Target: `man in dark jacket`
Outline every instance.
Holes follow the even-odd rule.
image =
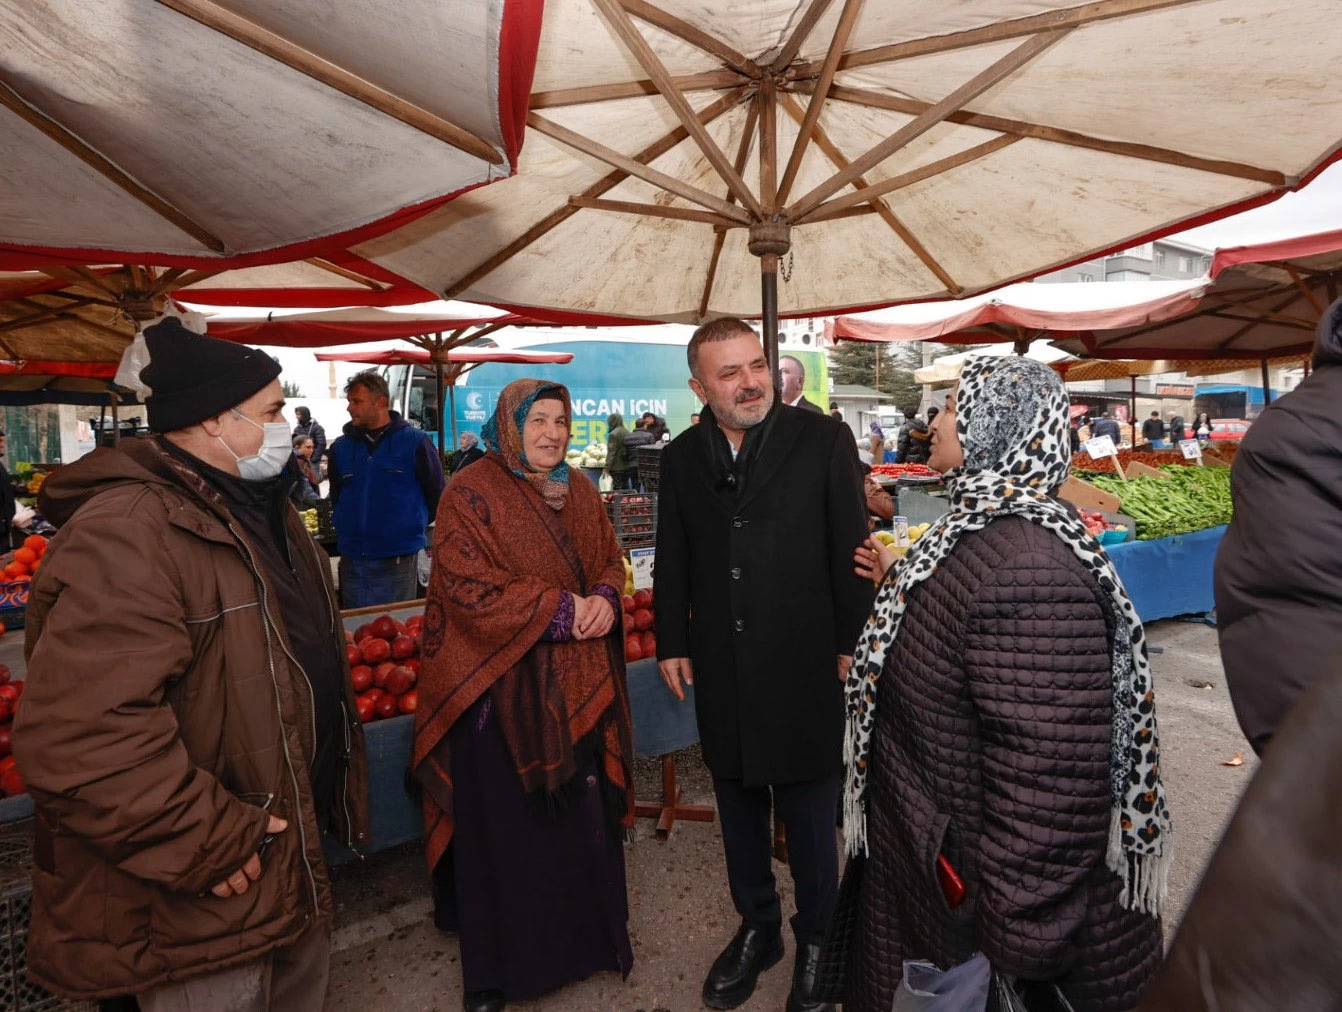
[[[1113,442],[1116,447],[1120,444],[1122,439],[1121,428],[1111,412],[1106,411],[1102,416],[1094,421],[1092,428],[1092,438],[1108,436]]]
[[[1176,446],[1181,441],[1187,438],[1187,433],[1185,420],[1175,412],[1170,412],[1168,430],[1169,441]]]
[[[1159,411],[1154,411],[1148,419],[1143,423],[1142,430],[1143,440],[1153,445],[1165,443],[1166,430],[1161,421]]]
[[[434,516],[445,484],[439,453],[428,435],[405,422],[398,413],[389,410],[389,392],[385,379],[368,370],[352,377],[345,388],[351,422],[331,447],[330,496],[334,506],[333,521],[337,534],[341,599],[346,608],[368,607],[414,599],[418,593],[417,554],[427,546],[427,527]]]
[[[298,423],[294,428],[293,434],[295,438],[305,436],[312,438],[314,443],[314,449],[311,459],[316,472],[321,476],[322,466],[328,446],[324,428],[312,418],[310,411],[306,406],[297,406],[294,411]]]
[[[700,426],[683,433],[662,452],[656,578],[658,656],[663,679],[679,699],[692,683],[704,756],[714,779],[732,895],[743,924],[714,964],[703,988],[709,1008],[734,1009],[752,995],[759,974],[782,958],[781,912],[770,864],[770,809],[786,827],[798,911],[793,923],[798,948],[788,1012],[831,1009],[810,997],[820,948],[836,900],[838,864],[834,830],[842,762],[843,709],[842,682],[871,603],[872,587],[853,574],[853,552],[868,534],[861,476],[851,431],[824,415],[778,405],[761,341],[743,320],[721,319],[697,329],[688,347],[691,387],[706,405]]]
[[[930,436],[928,425],[917,417],[917,406],[912,406],[904,410],[906,418],[898,433],[896,445],[896,463],[907,463],[926,464],[930,454]]]
[[[783,404],[823,414],[820,407],[807,399],[804,395],[803,390],[805,383],[805,368],[800,359],[792,355],[783,355],[779,359],[780,391]]]
[[[632,465],[627,446],[627,440],[630,434],[624,426],[622,415],[618,413],[610,413],[607,422],[607,470],[611,477],[614,491],[627,490],[630,486],[630,473]]]
[[[291,446],[276,362],[257,349],[196,335],[172,319],[146,329],[149,437],[101,449],[52,475],[42,490],[41,511],[61,527],[32,585],[27,618],[27,690],[13,732],[13,750],[37,809],[29,970],[38,983],[69,998],[88,999],[135,993],[143,1010],[321,1009],[326,987],[333,902],[320,839],[329,828],[351,847],[367,839],[364,753],[327,563],[288,502]]]
[[[1269,406],[1249,430],[1233,463],[1231,481],[1235,515],[1217,556],[1214,584],[1220,646],[1227,683],[1242,730],[1256,751],[1261,753],[1295,699],[1334,664],[1342,643],[1342,579],[1332,561],[1342,537],[1342,427],[1338,407],[1342,402],[1342,303],[1332,304],[1319,323],[1313,358],[1314,371],[1298,387]]]

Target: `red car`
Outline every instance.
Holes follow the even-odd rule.
[[[1250,423],[1243,419],[1212,419],[1211,424],[1211,441],[1237,441],[1242,440],[1249,430]]]

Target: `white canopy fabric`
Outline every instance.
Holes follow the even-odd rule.
[[[103,250],[156,255],[155,263],[179,263],[286,250],[297,260],[313,241],[340,236],[340,248],[405,219],[407,209],[436,205],[452,193],[508,175],[519,148],[542,0],[340,0],[24,0],[0,5],[0,245],[59,256]]]
[[[936,296],[965,296],[1245,207],[1295,186],[1338,154],[1342,91],[1328,86],[1342,57],[1342,35],[1327,31],[1334,5],[1318,0],[1271,4],[1256,0],[962,0],[956,3],[861,0],[548,0],[542,28],[525,150],[516,177],[464,196],[397,230],[357,246],[354,251],[449,299],[693,323],[722,314],[761,314],[760,266],[746,248],[753,223],[791,223],[791,253],[781,258],[778,300],[782,315],[814,315]]]

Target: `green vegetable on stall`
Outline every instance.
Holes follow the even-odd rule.
[[[1096,486],[1119,497],[1122,512],[1136,520],[1136,536],[1138,540],[1150,540],[1204,529],[1229,523],[1234,513],[1230,490],[1230,470],[1226,468],[1168,465],[1161,468],[1169,478],[1137,477],[1124,481],[1114,476],[1095,476],[1088,479]]]

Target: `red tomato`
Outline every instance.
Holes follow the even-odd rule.
[[[410,689],[398,699],[398,708],[400,713],[405,714],[415,713],[417,710],[417,689]]]
[[[642,632],[640,639],[641,648],[644,658],[655,658],[657,654],[656,639],[655,635],[652,631]]]
[[[391,655],[390,645],[386,640],[370,636],[361,643],[362,660],[368,665],[376,665],[388,660]]]
[[[635,597],[628,595],[624,595],[622,598],[622,605],[623,611],[627,614],[632,614],[636,609]]]
[[[360,643],[372,635],[372,623],[365,623],[357,628],[354,633],[354,639],[356,643]]]
[[[351,668],[350,675],[351,684],[354,692],[359,694],[366,691],[373,685],[373,672],[371,668],[365,665],[359,665]]]
[[[637,634],[632,634],[626,637],[625,648],[625,656],[626,662],[633,662],[641,660],[643,656],[640,638]]]
[[[633,624],[635,629],[640,632],[643,632],[651,629],[654,623],[654,616],[652,612],[645,608],[641,608],[634,613],[633,618]]]
[[[0,777],[0,788],[6,796],[14,796],[26,794],[26,786],[17,768],[12,768]]]
[[[388,661],[377,665],[373,670],[373,684],[376,688],[385,689],[388,677],[397,665],[392,662]]]
[[[9,726],[0,727],[0,756],[8,756],[12,754],[12,733]]]
[[[397,635],[396,621],[389,615],[383,615],[373,622],[371,628],[372,635],[378,638],[389,641]]]
[[[391,658],[402,661],[411,657],[416,653],[415,641],[410,636],[402,634],[397,636],[390,644]]]
[[[416,674],[408,668],[399,665],[389,673],[384,686],[387,692],[395,696],[400,696],[413,687],[416,681]]]
[[[375,719],[376,713],[376,705],[374,701],[368,694],[363,695],[359,695],[356,699],[357,714],[361,723],[368,723]]]
[[[345,650],[348,665],[352,668],[362,664],[362,652],[359,646],[347,642]]]
[[[634,600],[635,610],[642,609],[646,609],[651,606],[652,596],[648,590],[638,590],[634,596]]]
[[[378,701],[376,707],[376,712],[379,719],[389,718],[397,715],[399,711],[397,697],[390,695],[383,695]]]

